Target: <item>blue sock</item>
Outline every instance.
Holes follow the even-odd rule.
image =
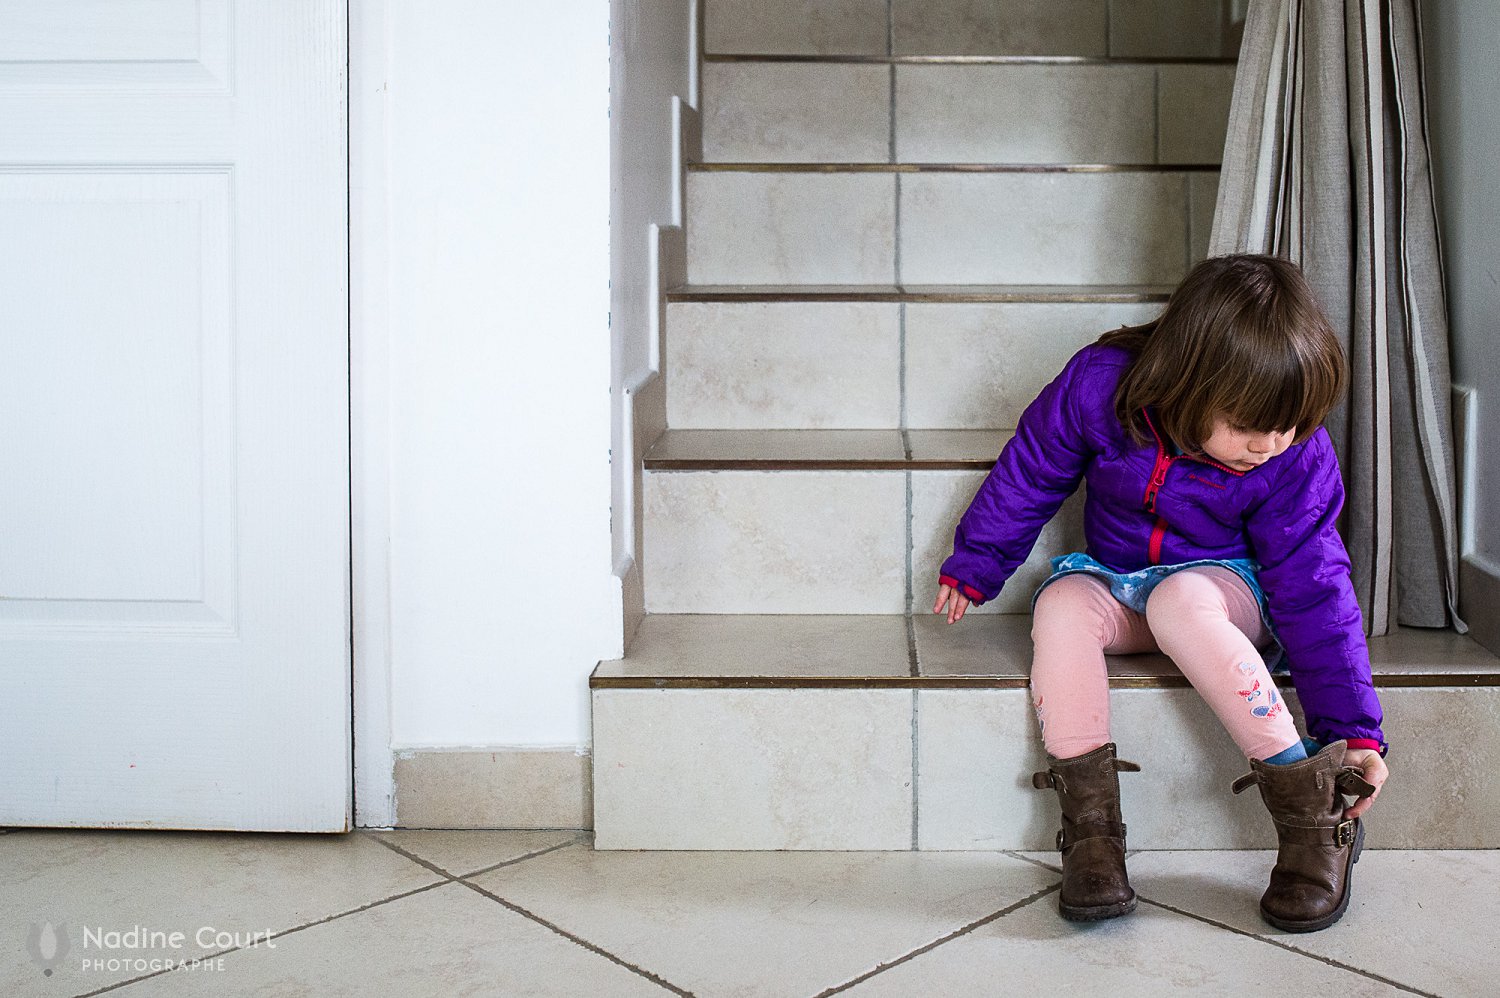
[[[1324,746],[1311,738],[1303,738],[1299,744],[1295,744],[1262,761],[1268,764],[1283,765],[1294,763],[1309,758],[1322,750]]]
[[[1265,764],[1282,765],[1294,763],[1309,758],[1304,742],[1299,741],[1274,755],[1263,760]]]

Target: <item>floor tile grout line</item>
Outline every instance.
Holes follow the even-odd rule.
[[[1307,951],[1283,942],[1276,938],[1249,931],[1179,907],[1140,896],[1142,902],[1266,944],[1338,969],[1355,974],[1398,989],[1427,998],[1440,998],[1442,997],[1328,957]]]
[[[433,863],[381,837],[373,831],[356,830],[356,834],[373,839],[381,845],[414,862],[443,879],[434,883],[374,900],[364,905],[274,933],[268,938],[275,939],[309,928],[339,919],[454,882],[461,882],[462,878],[447,871]],[[467,875],[474,876],[580,843],[586,839],[584,835],[578,834],[568,841],[511,859]],[[181,969],[180,967],[171,967],[159,971],[116,983],[76,996],[86,998]],[[219,958],[247,947],[238,946],[208,954],[203,954],[194,958],[199,961]]]
[[[375,908],[402,899],[456,882],[456,878],[446,876],[441,880],[390,896],[378,899],[356,907],[270,934],[266,940],[278,940],[290,935]],[[75,995],[74,998],[87,998],[181,970],[187,969],[180,965],[110,984],[101,988]],[[201,954],[192,958],[200,962],[219,958],[252,947],[237,946],[210,953]]]
[[[465,873],[452,873],[426,860],[405,848],[384,839],[376,839],[380,844],[433,871],[455,880],[482,875],[486,873],[555,851],[585,842],[588,837],[583,834],[578,834],[569,840],[514,857],[486,867]]]
[[[460,884],[533,921],[579,945],[611,960],[675,993],[688,995],[692,993],[676,987],[657,975],[633,964],[537,915],[518,905],[503,898],[469,879],[508,866],[517,864],[526,860],[585,842],[586,836],[580,835],[571,840],[461,876],[450,874],[391,842],[381,842],[387,847],[446,876],[449,882]]]
[[[844,991],[877,975],[934,949],[956,938],[1023,908],[1058,890],[1061,884],[1054,884],[1033,893],[1009,906],[974,921],[888,962],[883,963],[849,980],[814,995],[813,998],[824,998]]]
[[[913,688],[911,704],[911,797],[912,807],[910,848],[914,851],[920,851],[919,828],[919,715],[919,691]]]
[[[1048,863],[1023,854],[1019,851],[1015,850],[1002,850],[1002,854],[1006,855],[1018,860],[1029,863],[1052,872],[1060,874],[1062,871],[1060,866]]]
[[[889,67],[888,82],[888,162],[893,164],[897,163],[896,151],[896,66],[893,62]]]
[[[672,984],[660,976],[628,961],[540,916],[470,881],[460,879],[456,882],[512,911],[540,924],[561,936],[676,994],[690,997],[693,993]]]
[[[1185,272],[1192,267],[1193,245],[1195,233],[1194,204],[1194,185],[1191,178],[1184,176],[1183,181],[1185,188],[1186,222],[1185,229],[1186,233],[1185,246]]]
[[[1153,96],[1154,162],[1162,164],[1161,145],[1161,72],[1160,67],[1156,67],[1153,72]]]
[[[897,66],[893,58],[890,67],[888,89],[888,159],[891,164],[897,164]],[[898,289],[901,285],[900,209],[901,203],[901,179],[898,173],[893,175],[894,210],[893,221],[893,283]],[[894,57],[895,26],[894,21],[894,0],[887,0],[887,57]],[[902,313],[904,337],[904,303]],[[905,426],[903,397],[903,427]]]
[[[537,923],[572,942],[600,955],[676,994],[692,995],[657,975],[635,965],[535,914],[462,877],[451,874],[434,864],[390,842],[380,841],[381,845],[409,859],[441,877],[439,881],[372,901],[357,907],[271,934],[268,938],[274,940],[420,893],[451,884],[461,885]],[[464,876],[475,876],[583,842],[583,835],[572,840],[509,860]],[[74,997],[88,998],[185,968],[176,966],[122,981]],[[200,961],[216,959],[249,947],[238,946],[200,955],[193,959]]]
[[[1325,963],[1338,969],[1368,977],[1379,982],[1430,998],[1440,998],[1435,995],[1332,959],[1320,956],[1282,942],[1274,938],[1237,928],[1219,921],[1166,903],[1155,901],[1138,894],[1141,901],[1237,934],[1246,936],[1285,950]],[[1056,873],[1061,873],[1061,868],[1041,861],[1015,850],[1002,850],[1003,854]],[[1139,854],[1140,849],[1126,856]]]
[[[904,456],[909,462],[912,456],[909,434],[907,358],[907,303],[900,301],[897,305],[898,331],[898,421],[901,432]]]

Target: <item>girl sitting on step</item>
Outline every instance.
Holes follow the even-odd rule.
[[[1077,352],[1029,406],[955,529],[954,553],[942,563],[934,611],[958,622],[969,606],[991,601],[1030,552],[1045,524],[1084,479],[1088,482],[1083,526],[1089,550],[1052,558],[1052,572],[1033,597],[1031,694],[1050,766],[1032,781],[1057,792],[1062,806],[1060,910],[1070,920],[1094,920],[1128,914],[1137,904],[1126,874],[1117,771],[1140,768],[1116,757],[1110,737],[1106,654],[1164,651],[1202,695],[1250,763],[1234,792],[1256,783],[1278,833],[1279,853],[1260,907],[1264,920],[1287,931],[1313,931],[1337,922],[1349,903],[1350,875],[1363,843],[1362,816],[1386,779],[1385,741],[1346,550],[1335,526],[1345,493],[1324,418],[1342,397],[1347,376],[1342,348],[1298,267],[1261,254],[1206,259],[1189,272],[1156,321],[1111,331]],[[1289,668],[1311,738],[1301,739],[1271,674]]]

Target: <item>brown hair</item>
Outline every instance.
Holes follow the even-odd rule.
[[[1188,452],[1196,454],[1211,435],[1215,416],[1222,413],[1231,423],[1265,433],[1296,427],[1295,444],[1308,440],[1343,396],[1347,376],[1344,355],[1336,334],[1298,266],[1286,260],[1256,253],[1209,258],[1196,265],[1171,295],[1162,314],[1153,322],[1117,329],[1099,336],[1097,343],[1120,345],[1138,354],[1118,383],[1114,398],[1116,415],[1138,443],[1151,440],[1142,415],[1143,407],[1157,406],[1161,429]]]

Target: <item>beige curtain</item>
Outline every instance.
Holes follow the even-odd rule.
[[[1255,252],[1282,255],[1301,265],[1343,338],[1351,375],[1350,394],[1326,421],[1341,463],[1348,496],[1339,526],[1351,556],[1354,583],[1368,635],[1386,635],[1393,624],[1468,629],[1457,613],[1457,522],[1448,343],[1439,238],[1429,166],[1418,0],[1250,0],[1237,73],[1209,254]]]

